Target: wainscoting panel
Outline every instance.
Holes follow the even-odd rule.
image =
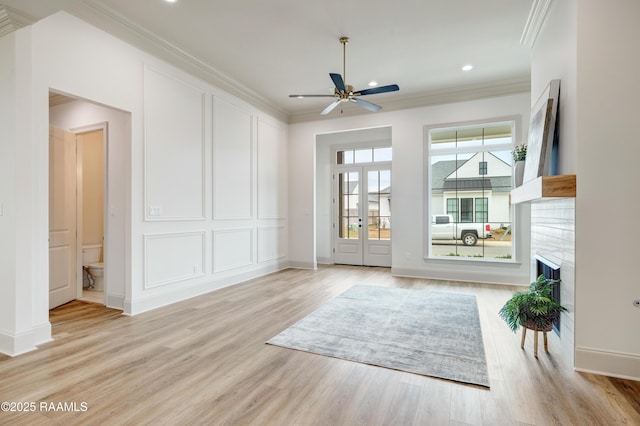
[[[200,232],[192,232],[148,235],[144,235],[144,288],[148,289],[199,277],[205,276],[205,231]]]
[[[286,217],[287,203],[287,152],[285,130],[259,118],[258,123],[258,218],[263,219],[280,219]]]
[[[176,78],[145,67],[144,74],[144,116],[145,196],[145,220],[202,220],[205,215],[204,190],[205,186],[204,169],[204,91]]]
[[[214,219],[248,219],[252,217],[252,185],[254,173],[252,167],[252,116],[247,112],[231,103],[213,96],[213,181]]]
[[[264,262],[285,257],[286,256],[287,238],[285,226],[274,226],[272,227],[264,227],[258,228],[257,241],[258,239],[258,262]]]
[[[253,254],[253,238],[254,232],[252,228],[241,229],[219,230],[213,232],[213,272],[216,273],[243,267],[250,266],[254,263]]]

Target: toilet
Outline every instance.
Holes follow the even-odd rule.
[[[89,287],[96,291],[104,291],[104,263],[100,261],[102,252],[102,245],[98,244],[96,245],[83,245],[82,254],[84,275],[85,273],[88,280]]]

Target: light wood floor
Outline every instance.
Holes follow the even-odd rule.
[[[519,336],[511,332],[496,314],[513,289],[392,277],[387,268],[323,267],[317,271],[287,270],[130,318],[97,304],[75,301],[50,312],[55,340],[30,353],[13,358],[0,355],[0,401],[48,403],[75,402],[79,411],[86,402],[86,411],[10,413],[0,411],[0,424],[129,425],[237,425],[253,424],[294,425],[589,425],[640,424],[640,383],[575,372],[563,364],[553,345],[536,360],[529,339],[524,351],[520,349]],[[264,342],[356,283],[458,292],[477,295],[491,385],[491,390],[272,346]]]
[[[90,302],[92,302],[104,305],[104,292],[102,291],[98,291],[86,289],[83,289],[83,295],[81,299],[79,300]]]

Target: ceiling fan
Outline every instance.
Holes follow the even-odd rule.
[[[400,87],[396,84],[355,91],[353,90],[353,86],[345,84],[346,76],[346,45],[349,41],[349,37],[341,37],[339,40],[343,47],[343,75],[332,73],[329,74],[335,86],[334,94],[288,95],[292,98],[319,97],[331,97],[336,99],[320,113],[325,115],[332,111],[337,105],[343,102],[352,102],[373,112],[378,111],[383,107],[361,99],[357,96],[367,95],[398,91]]]

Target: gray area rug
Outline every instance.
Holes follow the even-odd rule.
[[[475,296],[421,290],[357,285],[346,291],[268,341],[269,344],[379,366],[429,376],[488,387],[489,383],[483,342]]]

